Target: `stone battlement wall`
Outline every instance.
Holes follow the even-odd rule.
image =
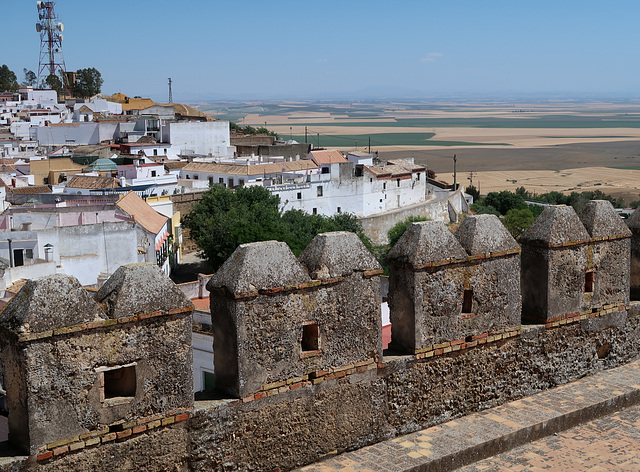
[[[320,234],[297,260],[283,243],[269,242],[241,245],[206,286],[211,292],[217,393],[209,399],[183,405],[184,412],[166,403],[172,380],[158,390],[139,383],[156,410],[137,413],[135,398],[126,412],[119,413],[103,403],[96,407],[112,413],[109,421],[95,421],[98,428],[68,431],[62,417],[50,426],[53,436],[32,445],[28,456],[10,457],[0,470],[202,470],[289,470],[335,454],[440,423],[473,412],[508,402],[630,361],[640,356],[640,305],[629,301],[631,234],[606,203],[592,202],[579,216],[565,206],[548,208],[517,244],[494,216],[468,217],[453,235],[441,222],[414,223],[390,253],[389,300],[393,330],[391,349],[382,353],[379,302],[379,266],[353,233]],[[149,313],[166,313],[151,319],[171,319],[170,309],[189,309],[183,302],[137,313],[135,309],[160,298],[149,286],[135,284],[136,300],[125,305],[104,294],[129,285],[121,277],[96,296],[104,313],[119,313],[102,319],[57,321],[34,332],[53,331],[83,349],[61,349],[49,344],[49,337],[38,337],[37,342],[50,346],[37,357],[42,364],[64,362],[64,376],[91,375],[93,383],[78,390],[57,389],[59,399],[73,418],[86,408],[87,394],[102,367],[112,367],[107,359],[120,342],[124,351],[140,346],[136,361],[157,368],[165,361],[179,369],[188,358],[173,359],[168,349],[146,347],[166,337],[161,326],[136,325]],[[24,419],[10,407],[10,424],[41,427],[52,406],[38,406],[41,417],[32,416],[28,395]],[[7,312],[0,313],[0,325],[15,339],[28,334]],[[4,366],[21,371],[20,349],[9,346],[3,353]],[[39,391],[61,384],[54,372],[36,376]],[[124,327],[114,345],[106,323]],[[90,322],[91,341],[73,328]],[[80,354],[91,346],[104,361]],[[36,365],[23,367],[27,384]],[[522,324],[521,315],[529,313],[536,324]],[[529,245],[537,251],[535,258],[524,258]],[[128,322],[138,334],[126,339]]]

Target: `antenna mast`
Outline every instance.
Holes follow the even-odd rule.
[[[169,103],[173,103],[172,90],[172,79],[170,78],[168,78],[169,94]]]
[[[64,26],[62,22],[59,22],[55,12],[55,1],[36,1],[39,20],[36,24],[36,30],[40,35],[40,51],[38,73],[38,83],[50,76],[55,75],[58,70],[62,71],[63,75],[61,80],[65,86],[67,82],[66,71],[62,50],[62,46]]]

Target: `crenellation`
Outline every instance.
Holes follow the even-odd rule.
[[[554,323],[565,318],[574,319],[584,313],[598,311],[608,304],[627,305],[629,300],[630,254],[630,234],[609,201],[590,201],[578,216],[571,206],[548,206],[533,224],[520,238],[522,245],[522,269],[523,321]]]
[[[232,395],[247,401],[255,399],[254,394],[283,388],[287,381],[321,371],[331,371],[349,364],[365,360],[375,362],[382,356],[380,308],[376,296],[379,292],[379,279],[368,272],[380,270],[379,265],[356,236],[349,233],[330,233],[317,236],[297,260],[284,243],[270,242],[241,245],[211,280],[207,288],[214,294],[211,307],[214,339],[223,341],[214,343],[214,357],[217,385]],[[262,282],[257,285],[247,283],[245,278],[259,268]],[[238,298],[234,295],[250,291],[255,296]],[[278,263],[260,265],[266,260],[274,260]],[[232,260],[238,263],[227,264]]]
[[[289,470],[343,452],[511,401],[635,359],[640,355],[640,304],[629,301],[630,235],[608,203],[590,202],[578,216],[569,207],[549,207],[522,240],[522,250],[495,216],[468,216],[454,234],[442,222],[413,223],[388,256],[393,348],[382,353],[379,265],[355,234],[341,232],[318,235],[297,259],[285,244],[272,241],[241,245],[209,282],[214,339],[216,387],[215,399],[194,402],[192,387],[191,304],[154,265],[123,266],[96,292],[86,291],[75,279],[57,275],[28,282],[0,313],[1,353],[9,405],[10,440],[30,456],[13,458],[1,471],[134,469],[155,470]],[[531,299],[543,298],[536,307],[549,307],[536,325],[520,325]],[[585,291],[589,269],[596,273],[590,292]],[[568,294],[576,297],[564,305],[559,302]]]
[[[133,420],[153,412],[160,414],[177,408],[189,408],[193,404],[190,339],[192,303],[186,298],[165,299],[164,311],[144,318],[142,310],[160,308],[162,302],[136,306],[137,320],[127,316],[127,323],[119,323],[107,315],[122,314],[129,299],[112,298],[109,313],[105,313],[74,278],[63,275],[54,275],[28,282],[8,304],[0,317],[0,326],[3,332],[14,333],[3,342],[2,351],[9,410],[9,438],[15,445],[32,454],[47,445],[62,441],[66,443],[77,441],[76,437],[122,421]],[[161,294],[170,292],[176,288],[154,264],[121,267],[114,275],[117,282],[107,280],[112,293],[126,293],[121,284],[131,282],[120,276],[124,272],[133,273],[148,285],[136,285],[138,293],[155,288]],[[29,335],[20,334],[44,328],[54,328]],[[139,293],[139,298],[152,299],[148,294]]]
[[[518,329],[520,325],[519,246],[494,215],[467,216],[454,236],[442,222],[425,222],[412,224],[388,255],[390,271],[389,303],[391,312],[392,334],[390,348],[401,352],[418,353],[435,349],[453,349],[450,344],[485,332]]]

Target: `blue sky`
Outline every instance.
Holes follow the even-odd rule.
[[[158,101],[167,101],[167,78],[172,76],[174,101],[217,99],[378,98],[407,97],[521,97],[640,98],[640,65],[638,49],[640,42],[640,0],[618,0],[611,2],[585,0],[431,1],[324,0],[320,2],[303,1],[137,0],[57,0],[56,11],[65,25],[63,51],[68,70],[95,66],[104,76],[103,92],[148,96]],[[37,18],[36,1],[1,1],[3,43],[0,64],[6,63],[22,80],[22,68],[38,70],[39,37],[34,28]]]

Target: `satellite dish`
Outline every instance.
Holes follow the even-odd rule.
[[[36,30],[37,32],[41,32],[42,30],[42,25],[40,23],[36,23]]]
[[[36,4],[37,4],[37,8],[38,10],[42,10],[44,7],[44,2],[42,1],[37,1]]]
[[[63,41],[63,36],[61,33],[59,36],[59,40],[62,41]]]
[[[61,21],[59,24],[58,22],[57,29],[62,32],[64,31],[64,25]]]

